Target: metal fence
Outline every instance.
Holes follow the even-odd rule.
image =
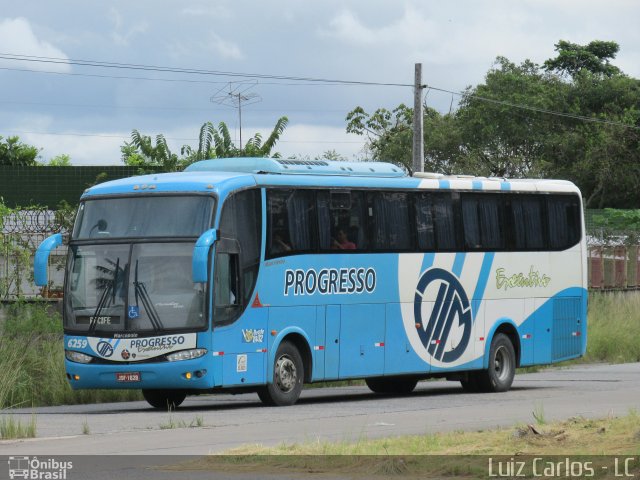
[[[65,233],[70,225],[69,212],[57,212],[46,209],[31,209],[14,211],[0,218],[0,300],[8,300],[41,296],[50,297],[61,296],[64,273],[64,266],[66,259],[66,246],[61,246],[53,251],[50,258],[49,285],[45,290],[35,286],[33,279],[33,257],[38,245],[47,237],[54,233]]]

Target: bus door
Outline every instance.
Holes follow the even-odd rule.
[[[214,352],[222,352],[222,384],[226,386],[259,384],[265,382],[266,348],[267,338],[265,334],[268,314],[267,308],[254,308],[250,305],[243,305],[243,273],[240,267],[240,244],[235,240],[223,238],[216,243],[214,270],[214,299],[213,320],[214,324],[213,337]]]

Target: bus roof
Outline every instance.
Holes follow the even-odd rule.
[[[210,192],[223,195],[231,191],[252,186],[292,186],[348,188],[448,189],[484,191],[552,192],[580,192],[572,182],[561,180],[524,179],[489,178],[460,175],[445,176],[440,174],[422,173],[409,177],[398,167],[390,163],[376,162],[349,162],[290,160],[263,158],[226,158],[199,161],[189,166],[184,172],[144,175],[106,182],[89,188],[83,193],[83,198],[96,195],[114,195],[161,192]]]
[[[403,177],[407,174],[399,167],[391,163],[377,162],[344,162],[321,160],[307,160],[245,157],[238,158],[228,158],[212,159],[196,162],[186,168],[185,171],[205,171],[209,172],[216,171],[262,174],[308,175],[347,176],[382,177]]]

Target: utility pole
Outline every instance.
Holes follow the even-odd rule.
[[[423,113],[422,90],[424,87],[422,84],[422,63],[416,63],[415,66],[414,93],[414,106],[413,129],[413,160],[412,164],[414,172],[424,172],[424,148],[423,125]]]

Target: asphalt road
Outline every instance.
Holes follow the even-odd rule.
[[[255,394],[189,397],[178,411],[170,413],[154,411],[144,402],[137,402],[36,408],[0,412],[26,422],[35,414],[38,438],[19,441],[0,441],[0,455],[75,455],[100,454],[123,455],[200,455],[220,452],[244,444],[275,445],[284,442],[299,442],[321,440],[339,441],[405,434],[419,434],[453,430],[473,430],[533,422],[532,411],[543,409],[546,420],[563,419],[578,415],[589,417],[626,414],[631,409],[640,409],[640,364],[577,366],[518,375],[510,392],[497,394],[465,394],[457,382],[435,381],[421,382],[413,394],[405,397],[384,397],[373,394],[365,387],[306,389],[297,405],[290,407],[263,407]],[[82,434],[84,424],[89,428],[90,434]]]

